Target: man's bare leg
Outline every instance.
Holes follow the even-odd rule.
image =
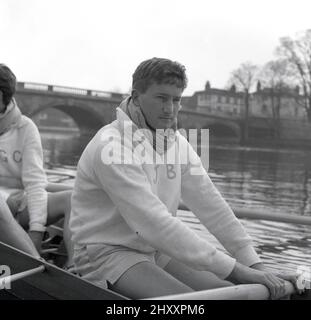
[[[206,271],[201,271],[195,270],[182,263],[174,259],[172,259],[167,265],[164,269],[167,272],[177,279],[191,288],[195,291],[205,290],[223,287],[231,286],[234,285],[230,282],[219,278],[214,274],[210,272]]]
[[[23,251],[36,257],[40,257],[31,240],[27,234],[21,226],[17,223],[12,214],[5,200],[0,197],[0,241],[12,246]]]
[[[115,284],[110,286],[111,289],[127,297],[134,299],[150,298],[155,297],[173,294],[193,292],[192,289],[172,276],[161,268],[154,264],[146,261],[147,262],[141,262],[133,266],[123,274]]]

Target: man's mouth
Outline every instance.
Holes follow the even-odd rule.
[[[175,118],[173,117],[169,117],[164,116],[160,117],[160,119],[168,120],[172,120]]]

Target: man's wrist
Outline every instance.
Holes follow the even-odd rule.
[[[33,230],[29,230],[28,233],[31,237],[34,237],[38,239],[42,239],[44,234],[44,232],[40,231]]]
[[[261,262],[257,263],[256,263],[250,266],[250,268],[255,269],[261,271],[267,271],[267,267]]]
[[[30,223],[29,226],[29,231],[35,231],[44,233],[46,230],[46,226],[42,225],[44,224],[36,223]]]

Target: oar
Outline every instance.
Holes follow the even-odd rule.
[[[67,184],[61,183],[55,183],[49,182],[47,188],[46,186],[46,191],[54,193],[53,192],[65,191],[70,190],[72,191],[73,187],[73,186]]]
[[[259,284],[246,284],[244,285],[239,285],[233,286],[194,292],[188,293],[163,296],[147,299],[148,300],[267,300],[271,297],[268,289],[266,286]],[[290,282],[286,281],[285,288],[285,292],[284,296],[288,296],[296,292],[293,286]]]
[[[275,221],[287,223],[300,224],[307,225],[311,225],[311,217],[307,216],[300,216],[281,213],[267,212],[259,211],[259,210],[240,208],[236,207],[232,207],[233,212],[235,213],[236,217],[241,218],[265,220]],[[178,209],[183,210],[190,211],[188,207],[187,207],[182,203],[181,202]]]
[[[258,211],[253,209],[237,208],[233,208],[233,210],[236,216],[240,218],[257,219],[269,220],[274,221],[297,224],[310,225],[311,225],[311,217],[309,216],[302,216],[279,213],[268,212]]]
[[[66,172],[67,171],[62,171],[50,169],[45,169],[45,172],[48,174],[55,175],[66,176],[70,177],[75,178],[75,174]]]
[[[6,282],[7,283],[10,283],[17,280],[22,279],[29,276],[39,273],[43,272],[45,270],[45,266],[43,265],[40,266],[26,271],[25,271],[12,275],[2,278],[0,278],[0,281],[2,285],[0,286],[1,288],[5,287]]]

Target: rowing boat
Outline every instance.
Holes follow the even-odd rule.
[[[0,242],[0,265],[9,267],[10,271],[10,275],[4,275],[4,277],[0,277],[0,300],[128,300],[127,298],[108,289],[101,288],[48,262],[37,259],[19,250]],[[245,285],[238,285],[231,287],[221,288],[167,296],[155,297],[151,300],[265,300],[269,299],[269,291],[265,286],[258,284],[249,284]],[[287,282],[286,287],[286,295],[291,295],[295,291],[293,285]]]
[[[0,266],[6,266],[5,270],[10,270],[10,275],[4,274],[4,277],[0,277],[0,299],[9,300],[18,300],[22,299],[31,300],[123,300],[127,298],[110,290],[101,288],[48,262],[37,259],[19,250],[0,242]]]

